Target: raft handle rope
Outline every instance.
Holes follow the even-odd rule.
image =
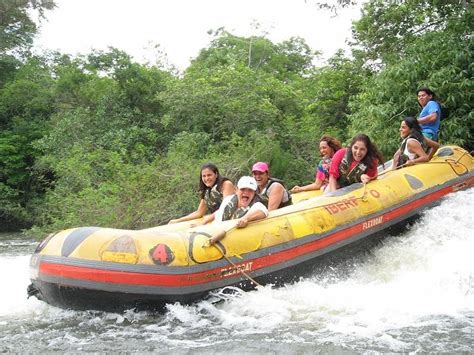
[[[459,176],[463,175],[469,171],[469,169],[462,163],[460,163],[460,161],[464,156],[465,155],[470,154],[469,152],[465,151],[459,156],[460,157],[456,160],[451,159],[447,158],[445,161],[434,161],[430,160],[426,162],[422,162],[414,164],[415,165],[430,164],[449,164],[449,165],[455,174]],[[383,171],[377,175],[378,177],[383,175],[394,170],[397,170],[407,166],[413,166],[406,163],[396,167],[395,169],[387,169]],[[463,173],[458,173],[453,166],[453,164],[455,165],[459,165],[463,166],[466,171]],[[365,195],[365,191],[364,189],[364,193]]]
[[[263,286],[259,283],[249,275],[241,268],[238,267],[225,253],[215,242],[211,243],[212,238],[211,240],[210,238],[203,246],[203,248],[206,247],[212,246],[216,248],[227,261],[230,264],[239,272],[246,278],[257,286]],[[223,232],[221,239],[225,236],[226,233],[236,228],[235,226],[228,230]]]

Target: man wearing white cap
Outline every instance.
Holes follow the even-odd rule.
[[[257,181],[252,177],[248,176],[244,176],[239,179],[237,186],[238,190],[236,194],[224,200],[219,209],[215,215],[215,222],[240,218],[236,226],[238,228],[243,228],[247,226],[249,222],[264,218],[268,216],[268,209],[259,201],[256,193],[257,187]]]

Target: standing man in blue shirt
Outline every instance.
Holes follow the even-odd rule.
[[[418,121],[422,129],[423,135],[431,140],[438,141],[438,133],[440,125],[441,112],[441,108],[439,104],[436,100],[436,96],[433,91],[426,87],[423,87],[417,90],[417,96],[418,102],[422,109],[422,110],[419,116]]]

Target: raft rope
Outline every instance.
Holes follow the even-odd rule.
[[[425,162],[417,163],[414,165],[431,164],[449,164],[449,165],[455,174],[459,176],[463,175],[469,171],[469,169],[467,166],[460,162],[461,158],[470,153],[464,150],[460,157],[456,160],[451,159],[447,158],[446,159],[445,161],[432,161],[432,160]],[[465,171],[466,172],[460,173],[458,173],[453,166],[453,164],[456,165],[460,165],[464,167]],[[381,176],[389,172],[393,171],[393,169],[387,169],[383,171],[377,176]],[[396,167],[395,170],[397,170],[407,166],[413,166],[406,163]],[[454,149],[459,150],[461,149],[458,149],[454,148]]]
[[[202,246],[205,247],[214,246],[221,254],[227,261],[230,264],[246,278],[257,286],[263,286],[259,283],[249,275],[243,270],[236,265],[225,253],[216,243],[210,244],[210,240],[209,242]],[[234,227],[233,227],[227,231],[226,232],[226,233],[236,228]]]

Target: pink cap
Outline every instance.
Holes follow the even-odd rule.
[[[268,164],[264,162],[258,162],[254,164],[252,168],[252,172],[256,171],[261,172],[268,172],[269,170]]]

